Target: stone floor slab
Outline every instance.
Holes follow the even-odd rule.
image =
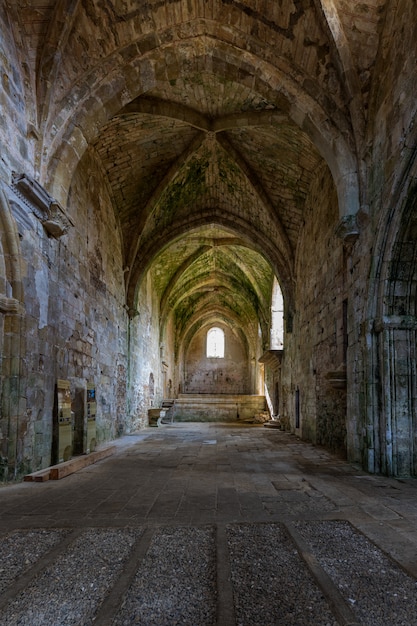
[[[116,442],[115,455],[56,482],[22,483],[0,487],[0,563],[4,583],[0,600],[0,624],[7,626],[18,623],[39,626],[134,624],[187,624],[191,626],[255,626],[359,624],[369,626],[417,626],[415,601],[417,572],[417,482],[368,475],[340,459],[280,431],[229,424],[189,423],[145,430]],[[51,608],[44,607],[42,598],[51,596]],[[335,608],[340,596],[344,610]],[[360,557],[370,551],[370,559]]]

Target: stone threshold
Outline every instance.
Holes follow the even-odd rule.
[[[92,452],[88,454],[75,457],[69,460],[29,474],[24,477],[24,481],[29,482],[44,482],[48,480],[59,480],[84,468],[112,455],[116,450],[116,446],[111,446]]]

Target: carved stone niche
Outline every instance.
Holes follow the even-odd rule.
[[[12,186],[17,196],[19,196],[32,211],[41,222],[48,235],[57,239],[68,232],[70,226],[74,226],[74,224],[62,207],[38,182],[26,174],[23,173],[18,175],[13,175]]]

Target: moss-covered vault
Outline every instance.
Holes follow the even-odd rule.
[[[234,233],[219,226],[211,225],[189,231],[165,246],[153,261],[144,280],[151,281],[159,305],[160,339],[173,377],[180,382],[184,356],[195,334],[202,329],[221,324],[232,330],[241,341],[246,353],[258,358],[263,351],[269,347],[271,295],[274,274],[270,262]]]

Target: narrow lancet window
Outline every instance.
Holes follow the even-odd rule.
[[[283,349],[284,343],[284,305],[282,292],[279,284],[276,278],[274,278],[272,297],[271,316],[271,330],[270,345],[271,349]]]
[[[206,353],[207,358],[224,358],[225,344],[224,331],[218,327],[214,327],[209,330],[207,334]]]

